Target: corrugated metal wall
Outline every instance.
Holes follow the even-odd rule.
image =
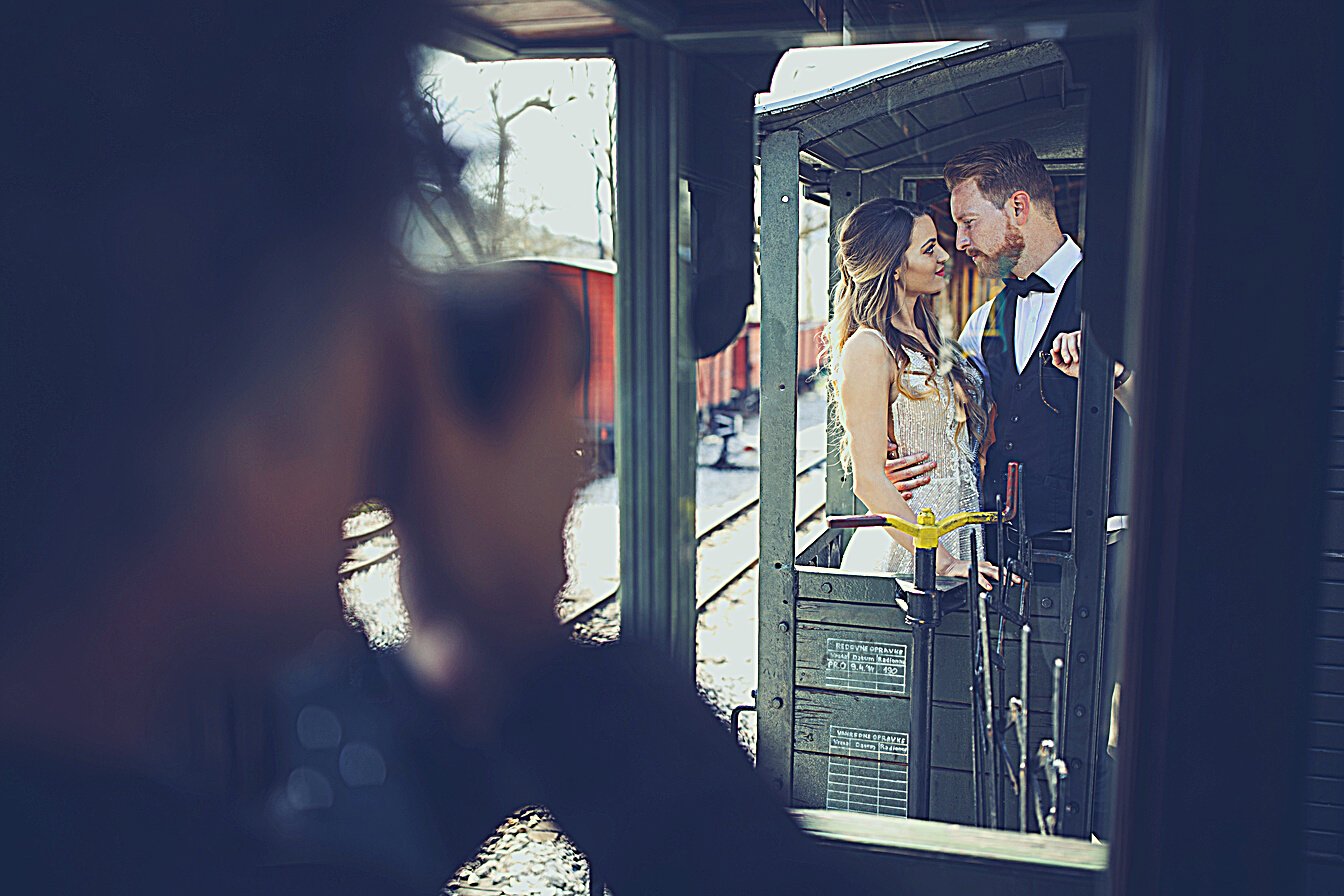
[[[1315,624],[1306,812],[1306,846],[1308,861],[1309,894],[1344,893],[1344,257],[1341,266],[1340,314],[1337,326],[1327,483],[1327,523],[1324,542],[1324,555]]]

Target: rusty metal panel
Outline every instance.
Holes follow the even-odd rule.
[[[930,130],[959,122],[975,114],[964,98],[962,92],[958,92],[934,97],[917,105],[909,107],[909,111],[925,128]]]
[[[877,147],[888,147],[927,132],[927,128],[910,111],[898,111],[891,114],[879,116],[857,125],[850,130],[858,131]]]

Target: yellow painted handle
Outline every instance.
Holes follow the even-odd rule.
[[[861,524],[874,525],[877,519],[882,519],[882,525],[896,529],[912,537],[916,549],[936,549],[940,537],[961,527],[973,524],[991,524],[997,522],[999,515],[994,511],[972,511],[956,513],[938,521],[929,507],[918,512],[916,521],[912,522],[891,514],[872,514],[855,517],[830,517],[827,522],[834,527],[854,527]]]
[[[967,525],[980,524],[992,524],[998,522],[998,511],[973,511],[955,513],[938,522],[939,536],[943,535]]]

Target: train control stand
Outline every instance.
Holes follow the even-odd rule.
[[[1028,667],[1030,628],[1026,612],[1032,567],[1030,539],[1025,535],[1025,516],[1020,499],[1021,464],[1013,463],[1008,472],[1008,506],[992,511],[960,512],[938,520],[931,509],[922,509],[914,522],[889,514],[838,515],[827,518],[829,528],[891,527],[912,537],[915,550],[915,587],[901,588],[897,598],[912,636],[907,817],[929,819],[933,764],[934,632],[947,615],[965,607],[969,617],[970,664],[967,687],[971,695],[971,782],[975,824],[998,828],[1006,817],[1003,804],[1005,780],[1016,797],[1018,829],[1026,833],[1030,802],[1034,802],[1041,832],[1054,833],[1057,806],[1054,744],[1058,742],[1058,672],[1052,701],[1054,738],[1043,742],[1037,753],[1052,760],[1039,760],[1049,783],[1049,824],[1044,823],[1039,786],[1031,798],[1033,775],[1028,775]],[[989,593],[981,592],[977,576],[970,575],[967,582],[940,588],[935,564],[939,538],[967,525],[994,525],[1000,547],[1004,541],[1004,528],[1015,522],[1018,557],[1008,560],[1000,548],[998,581]],[[1020,647],[1018,694],[1004,702],[1006,662],[1003,643],[1005,622],[1018,627]],[[979,544],[972,534],[970,558],[972,572],[978,568]],[[990,637],[990,611],[999,616],[997,639]],[[1018,753],[1016,762],[1009,756],[1008,735],[1013,734]],[[1013,584],[1017,593],[1016,609],[1010,597]]]
[[[842,479],[830,504],[830,526],[801,543],[786,544],[797,498],[781,503],[762,537],[774,537],[773,560],[762,575],[760,640],[758,764],[794,806],[923,819],[994,829],[1082,837],[1093,831],[1092,753],[1101,729],[1090,708],[1100,704],[1094,692],[1104,688],[1104,593],[1081,584],[1072,531],[1034,531],[1023,497],[1024,470],[1020,464],[1009,468],[1004,496],[985,515],[893,521],[881,515],[848,516]],[[916,557],[911,576],[841,567],[852,529],[890,525],[907,528]],[[975,549],[996,564],[1000,574],[991,588],[934,575],[933,556],[938,537],[973,522],[988,523]]]
[[[936,558],[939,538],[966,525],[999,523],[1000,514],[996,511],[960,512],[938,520],[930,508],[920,510],[914,523],[897,516],[886,514],[831,516],[826,520],[829,528],[891,527],[914,538],[915,556],[915,589],[904,591],[905,615],[912,632],[910,707],[909,790],[908,818],[929,819],[929,800],[931,773],[934,631],[943,619],[945,599],[962,588],[941,593],[937,586]]]

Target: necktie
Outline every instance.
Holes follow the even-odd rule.
[[[1031,292],[1043,292],[1048,293],[1054,291],[1053,287],[1043,278],[1034,273],[1023,279],[1009,277],[1003,281],[1005,290],[1021,299]]]

